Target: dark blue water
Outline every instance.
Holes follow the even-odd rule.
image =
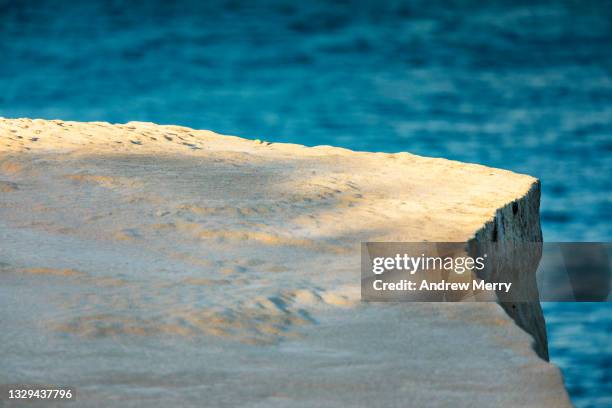
[[[296,142],[308,145],[329,144],[374,151],[404,151],[480,163],[526,173],[542,178],[542,219],[546,241],[610,241],[612,233],[612,4],[600,1],[570,1],[553,3],[454,1],[437,2],[349,1],[336,2],[252,1],[162,1],[100,2],[57,1],[37,2],[0,0],[0,115],[119,122],[137,120],[177,124],[274,141]],[[561,366],[574,403],[584,407],[612,404],[612,308],[607,304],[545,304],[552,360]]]

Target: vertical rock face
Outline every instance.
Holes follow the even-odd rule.
[[[324,146],[314,148],[249,140],[181,127],[132,122],[120,125],[0,118],[0,320],[4,329],[0,331],[1,383],[66,383],[77,387],[80,400],[97,407],[118,399],[134,406],[146,399],[150,406],[200,406],[203,398],[209,406],[492,406],[570,406],[558,369],[537,356],[547,357],[544,323],[539,303],[518,301],[536,294],[534,270],[539,254],[519,252],[513,243],[542,241],[538,215],[539,186],[534,178],[497,169],[407,154],[365,153]],[[514,280],[520,287],[520,298],[487,303],[430,303],[370,304],[360,301],[360,242],[466,242],[469,250],[492,250],[496,257],[484,274]]]
[[[485,224],[468,244],[474,256],[483,253],[494,254],[495,258],[488,261],[481,277],[497,281],[512,282],[516,290],[512,292],[512,297],[507,297],[502,293],[498,293],[500,304],[517,325],[533,336],[534,348],[539,356],[548,361],[548,350],[546,330],[543,313],[539,300],[536,273],[541,256],[542,235],[539,215],[540,193],[540,182],[535,182],[525,195],[497,210],[493,219]]]

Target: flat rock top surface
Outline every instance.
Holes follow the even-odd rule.
[[[528,193],[534,178],[488,167],[406,154],[363,153],[330,147],[307,147],[250,140],[186,128],[133,122],[122,125],[0,118],[0,317],[4,330],[0,330],[0,383],[67,383],[79,388],[83,406],[97,406],[113,396],[137,407],[145,399],[152,405],[198,405],[204,396],[210,406],[417,406],[568,405],[559,370],[535,356],[529,339],[496,304],[363,304],[359,302],[360,241],[467,241],[503,206]]]

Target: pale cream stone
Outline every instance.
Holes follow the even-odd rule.
[[[186,395],[205,395],[207,405],[324,406],[570,406],[559,370],[536,355],[546,356],[546,334],[539,304],[503,308],[495,303],[455,304],[366,304],[359,302],[360,241],[494,241],[540,239],[538,181],[529,176],[483,166],[408,154],[366,153],[325,146],[310,147],[257,141],[181,127],[134,122],[120,125],[22,119],[0,119],[0,262],[2,332],[0,342],[10,353],[3,352],[4,363],[19,368],[27,358],[27,337],[53,339],[36,347],[47,354],[35,382],[69,383],[78,388],[96,385],[93,379],[112,381],[99,363],[113,359],[102,350],[119,349],[126,385],[92,394],[92,407],[108,398],[137,399],[136,388],[171,386],[157,378],[155,361],[163,360],[164,378],[193,373],[183,379]],[[55,378],[66,358],[82,359],[61,378]],[[159,406],[181,404],[160,393]],[[75,350],[70,356],[52,353],[56,349]],[[72,273],[26,273],[22,271],[68,271]],[[144,349],[170,340],[170,346]],[[0,382],[13,382],[4,372]]]

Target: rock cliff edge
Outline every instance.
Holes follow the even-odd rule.
[[[518,241],[541,241],[538,180],[500,169],[408,154],[367,153],[326,146],[310,147],[245,139],[181,127],[132,122],[125,124],[92,123],[0,118],[0,322],[1,383],[70,384],[77,388],[81,406],[99,406],[118,398],[134,405],[146,399],[148,406],[200,406],[204,398],[208,406],[570,406],[559,370],[547,361],[546,331],[539,302],[447,303],[368,304],[360,302],[360,241],[427,241],[496,244],[505,248],[494,273],[503,273],[515,257],[511,244]],[[535,257],[521,260],[521,291],[535,292]]]

